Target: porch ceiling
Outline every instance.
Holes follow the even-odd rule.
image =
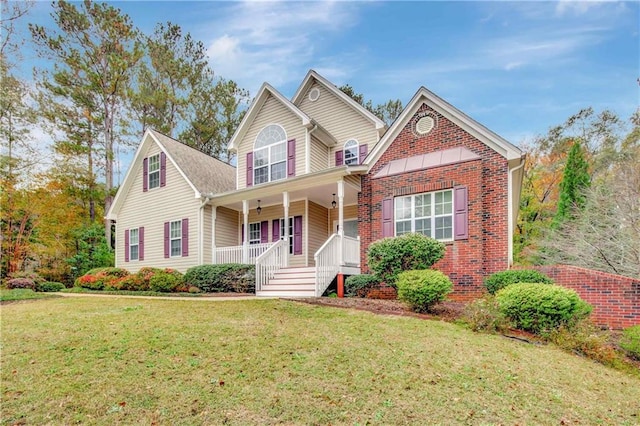
[[[338,201],[338,181],[346,176],[360,172],[359,168],[345,166],[331,170],[306,175],[273,183],[255,186],[248,188],[214,196],[210,198],[210,204],[242,211],[242,200],[249,200],[249,209],[256,209],[258,198],[262,207],[273,205],[281,205],[283,201],[283,192],[288,192],[290,201],[306,199],[330,209],[334,192],[336,204]],[[344,205],[356,204],[358,194],[360,190],[360,185],[344,180]]]

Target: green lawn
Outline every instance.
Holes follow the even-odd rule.
[[[10,424],[260,424],[561,424],[637,424],[640,420],[640,379],[547,346],[536,346],[498,336],[476,334],[454,324],[316,306],[276,300],[208,302],[189,300],[147,300],[80,298],[62,298],[0,306],[2,339],[2,424]]]
[[[61,297],[54,293],[50,293],[36,292],[32,290],[28,289],[14,289],[10,290],[6,289],[0,289],[0,301],[5,302],[11,302],[24,300],[39,299],[52,298],[57,297]]]

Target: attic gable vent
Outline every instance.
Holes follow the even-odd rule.
[[[310,101],[314,102],[318,100],[320,96],[320,91],[316,86],[309,91],[308,97]]]
[[[430,115],[426,115],[417,120],[415,124],[415,132],[419,135],[425,135],[429,133],[435,126],[435,120]]]

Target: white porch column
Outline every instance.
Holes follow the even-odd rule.
[[[248,252],[249,244],[249,225],[248,221],[249,211],[249,200],[243,200],[243,220],[244,226],[243,259],[243,263],[248,264],[249,262],[249,250]]]
[[[286,244],[285,254],[286,253],[284,265],[287,267],[289,266],[289,246],[291,237],[289,233],[290,228],[289,227],[289,209],[290,203],[289,194],[286,190],[283,194],[284,221],[284,232]]]
[[[337,182],[338,200],[338,209],[339,207],[338,216],[338,233],[340,238],[338,252],[338,264],[341,265],[343,264],[343,249],[344,241],[343,239],[344,233],[344,182],[342,179]]]
[[[216,224],[217,206],[213,205],[212,207],[211,218],[211,228],[212,226],[211,233],[211,247],[212,251],[211,256],[212,256],[211,261],[212,265],[217,263],[216,248],[215,236],[216,234],[215,230]]]

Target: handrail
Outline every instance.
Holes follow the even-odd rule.
[[[339,247],[342,238],[334,232],[315,254],[314,256],[316,268],[315,295],[317,297],[321,296],[339,271],[340,259],[338,259]]]
[[[256,285],[256,292],[261,290],[263,286],[267,284],[270,278],[274,276],[275,272],[286,266],[288,251],[288,243],[284,240],[279,240],[256,258],[255,263]]]
[[[243,255],[244,253],[244,245],[236,246],[215,247],[214,252],[213,263],[217,264],[224,263],[244,263]],[[273,245],[273,243],[261,243],[259,244],[251,244],[247,246],[248,254],[248,263],[253,264],[258,256],[264,253],[264,251]]]

